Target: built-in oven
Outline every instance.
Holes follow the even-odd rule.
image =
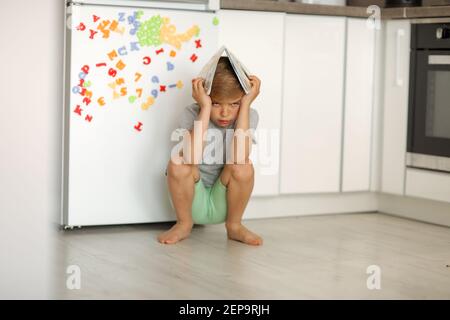
[[[450,172],[450,22],[446,23],[412,24],[411,33],[410,72],[407,153],[407,166],[426,169]]]

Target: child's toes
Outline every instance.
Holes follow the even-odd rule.
[[[162,235],[161,234],[158,238],[158,241],[161,243],[165,243],[166,242],[166,238]]]
[[[164,243],[167,244],[172,244],[177,242],[178,240],[177,238],[174,237],[166,239]]]
[[[253,245],[261,245],[262,243],[262,238],[261,238],[258,236],[254,234],[251,234],[248,240],[248,244],[249,243]]]
[[[171,235],[166,232],[166,233],[161,234],[158,238],[158,240],[159,242],[164,244],[168,244],[172,241],[171,239]]]
[[[169,244],[174,242],[173,236],[172,238],[171,235],[164,234],[159,238],[161,239],[158,239],[161,243],[165,244]]]
[[[262,243],[262,239],[258,238],[254,238],[253,240],[252,238],[251,244],[256,245],[261,245]]]

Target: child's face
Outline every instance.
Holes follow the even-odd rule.
[[[210,116],[210,120],[218,127],[226,127],[233,123],[237,118],[239,112],[240,104],[242,98],[242,94],[241,96],[237,96],[233,98],[222,99],[220,100],[211,97],[212,103],[212,107]]]

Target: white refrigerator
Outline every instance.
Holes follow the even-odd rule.
[[[215,12],[206,10],[187,10],[134,7],[125,4],[138,2],[117,1],[126,5],[99,5],[70,3],[67,8],[66,19],[65,54],[63,140],[62,215],[61,224],[67,227],[158,222],[175,220],[175,214],[171,206],[164,173],[172,148],[178,141],[171,141],[171,136],[177,125],[178,117],[185,106],[193,102],[191,95],[191,81],[218,48],[218,32],[220,22]]]

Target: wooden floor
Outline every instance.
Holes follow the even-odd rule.
[[[190,238],[176,245],[161,245],[156,240],[157,235],[171,224],[158,224],[106,227],[87,227],[77,230],[58,232],[56,261],[59,267],[56,271],[62,280],[56,284],[56,298],[195,299],[430,299],[450,299],[450,243],[450,229],[377,213],[365,214],[332,215],[246,221],[246,225],[264,237],[264,246],[254,247],[227,240],[224,225],[195,227]],[[79,266],[81,271],[81,290],[69,290],[65,288],[65,267],[73,264]],[[366,284],[367,276],[366,270],[369,265],[378,265],[381,269],[381,290],[369,290]]]

